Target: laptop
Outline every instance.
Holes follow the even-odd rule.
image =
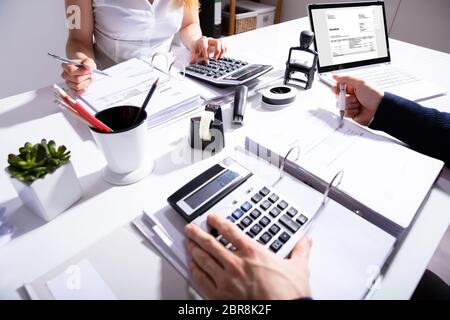
[[[391,64],[385,9],[384,1],[371,1],[369,2],[335,3],[321,4],[312,4],[308,6],[309,16],[312,30],[315,34],[314,44],[319,57],[318,62],[318,71],[320,80],[331,86],[336,82],[332,79],[332,74],[345,74],[363,79],[380,89],[414,101],[418,101],[445,94],[446,90],[432,83],[423,80]]]

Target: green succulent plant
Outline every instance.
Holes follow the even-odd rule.
[[[70,158],[70,153],[64,145],[57,147],[54,141],[47,142],[44,138],[41,143],[33,144],[27,142],[24,146],[19,149],[19,155],[10,154],[8,157],[8,162],[9,166],[5,169],[11,174],[11,176],[27,184],[31,184],[38,179],[42,178],[49,173],[53,173],[57,169],[68,162]]]

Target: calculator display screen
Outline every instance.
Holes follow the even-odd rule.
[[[190,195],[186,198],[184,200],[187,205],[193,209],[197,208],[197,207],[227,186],[240,175],[233,171],[229,170],[225,170],[224,172],[220,174],[212,180]]]

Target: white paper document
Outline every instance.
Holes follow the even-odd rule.
[[[338,171],[344,170],[344,177],[339,188],[357,200],[404,228],[408,227],[443,167],[443,162],[418,153],[387,138],[369,131],[345,119],[342,125],[337,115],[324,109],[307,110],[301,117],[291,117],[285,116],[281,119],[274,119],[274,123],[282,122],[283,126],[273,125],[274,130],[266,131],[262,130],[249,136],[251,140],[267,148],[280,155],[284,156],[293,145],[300,145],[300,158],[295,162],[305,169],[326,181],[330,180]],[[290,127],[289,133],[277,128]]]
[[[94,110],[100,111],[110,107],[122,105],[128,105],[141,106],[152,85],[157,78],[159,78],[159,84],[147,108],[149,128],[177,117],[195,109],[201,105],[202,101],[198,92],[194,91],[185,83],[153,68],[149,63],[135,58],[109,68],[107,71],[111,77],[102,77],[93,83],[89,90],[81,99]]]
[[[56,300],[116,300],[116,298],[111,290],[92,265],[86,258],[79,263],[69,267],[62,273],[46,283],[50,291]]]

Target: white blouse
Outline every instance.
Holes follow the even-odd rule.
[[[180,30],[183,17],[183,7],[177,5],[177,2],[170,0],[154,0],[152,5],[148,0],[93,0],[94,30],[96,61],[99,68],[103,69],[132,58],[147,58],[158,52],[169,52],[174,35]]]

